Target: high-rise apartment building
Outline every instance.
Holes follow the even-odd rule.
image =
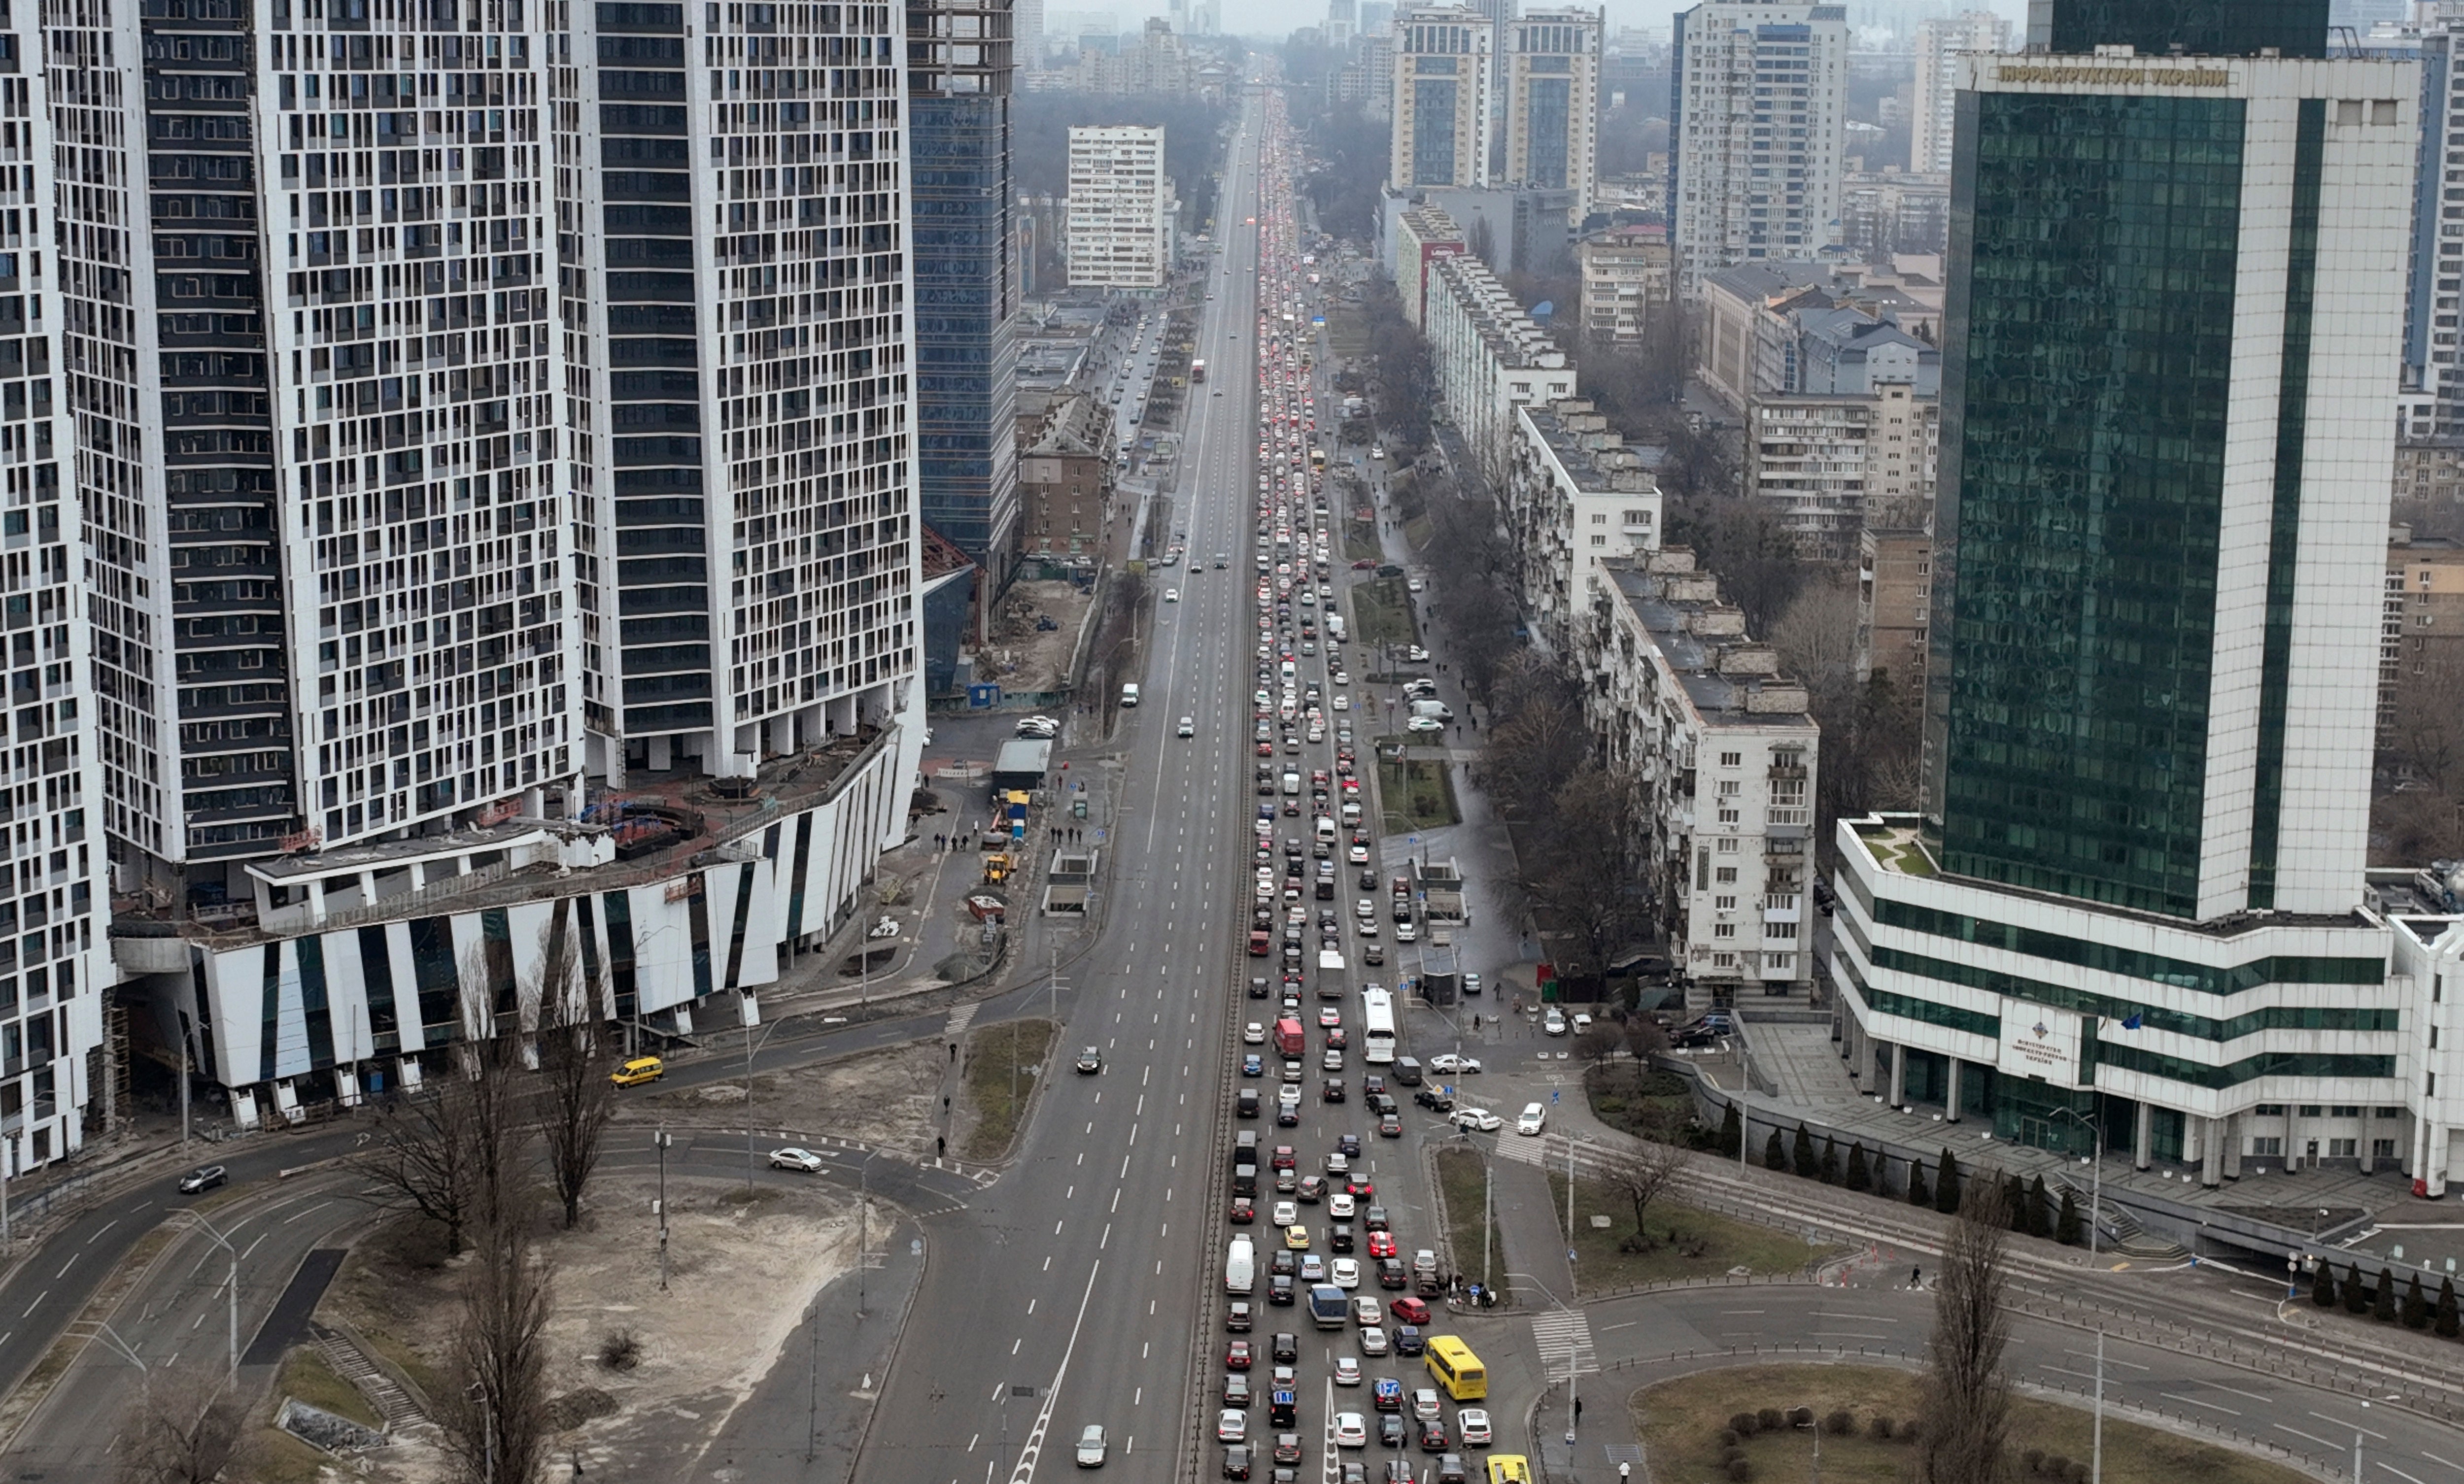
[[[1676,17],[1672,64],[1670,214],[1683,294],[1693,297],[1705,273],[1746,261],[1808,257],[1837,240],[1843,164],[1848,32],[1844,5],[1775,4],[1761,0],[1706,0]]]
[[[1171,263],[1173,191],[1164,170],[1164,128],[1158,125],[1074,126],[1069,132],[1067,258],[1071,287],[1152,292],[1163,287]]]
[[[2416,1043],[2429,1006],[2389,974],[2390,934],[2365,872],[2402,273],[2417,114],[2411,64],[2324,57],[2323,3],[2233,8],[2057,3],[2025,57],[1969,57],[1957,121],[1922,814],[1840,821],[1841,928],[1833,963],[1847,1009],[1845,1050],[1870,1090],[1989,1120],[1997,1140],[2187,1164],[2212,1186],[2255,1154],[2293,1165],[2397,1147],[2388,1117],[2417,1121],[2416,1157],[2443,1122]],[[2160,22],[2177,8],[2198,27],[2170,35]],[[2084,219],[2121,229],[2084,237],[2067,227]],[[2135,245],[2164,233],[2159,258]]]
[[[207,914],[250,892],[244,862],[454,827],[485,810],[578,813],[583,761],[567,505],[558,476],[558,395],[565,374],[551,307],[547,68],[534,14],[429,8],[376,27],[245,5],[157,10],[96,5],[63,11],[51,32],[55,127],[83,175],[60,199],[68,396],[93,556],[101,809],[125,892]]]
[[[1389,187],[1403,192],[1429,187],[1478,187],[1489,185],[1487,129],[1491,107],[1493,22],[1478,11],[1456,7],[1399,11],[1394,25],[1395,47]]]
[[[921,515],[984,570],[981,601],[999,593],[1014,562],[1019,502],[1016,447],[1016,321],[1021,285],[1013,211],[1017,195],[1012,166],[1013,0],[921,0],[908,7],[908,141],[911,179],[918,426],[917,470]]]
[[[1971,54],[2009,52],[2012,31],[2008,20],[1989,11],[1971,10],[1951,17],[1940,17],[1922,22],[1917,30],[1910,170],[1922,174],[1946,173],[1950,169],[1957,90],[1961,74],[1960,58]]]
[[[83,1141],[89,1099],[109,1069],[99,1065],[108,983],[106,840],[99,829],[105,799],[91,643],[89,575],[108,575],[80,545],[73,385],[93,369],[68,358],[68,325],[94,322],[91,299],[72,317],[64,289],[94,287],[92,265],[73,266],[58,253],[51,94],[64,71],[23,66],[0,81],[0,636],[8,674],[7,769],[0,794],[14,822],[0,847],[0,1174],[12,1176],[69,1153]],[[0,13],[0,34],[14,58],[44,56],[43,12],[23,5]],[[212,355],[220,329],[209,321],[193,345]],[[106,107],[93,77],[78,77],[79,95]],[[186,369],[166,355],[159,372],[166,381]],[[207,226],[189,242],[201,248],[223,233]],[[162,549],[160,527],[146,533],[147,547]],[[122,104],[116,94],[106,100],[116,119]]]
[[[1504,185],[1570,190],[1573,201],[1570,224],[1578,226],[1596,196],[1599,92],[1603,33],[1600,12],[1581,10],[1531,11],[1505,25],[1506,50],[1500,60],[1507,104]]]
[[[749,776],[761,763],[903,709],[916,659],[915,412],[902,132],[894,116],[908,90],[891,7],[810,7],[716,20],[697,15],[690,66],[681,5],[575,7],[572,53],[598,64],[559,70],[560,98],[576,104],[559,140],[561,232],[572,388],[570,447],[586,578],[580,588],[599,768],[620,780],[629,767]]]

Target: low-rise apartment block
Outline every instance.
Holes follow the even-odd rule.
[[[1809,990],[1814,965],[1808,916],[1812,832],[1819,735],[1803,684],[1781,675],[1776,652],[1748,636],[1741,611],[1721,600],[1717,577],[1695,569],[1689,549],[1666,548],[1645,556],[1603,563],[1590,580],[1590,612],[1575,628],[1580,672],[1587,677],[1587,723],[1608,766],[1627,780],[1644,837],[1640,864],[1679,974],[1716,1005],[1746,994],[1785,995]]]
[[[2436,724],[2433,714],[2422,715],[2424,705],[2443,706],[2450,718],[2464,714],[2464,542],[2448,536],[2416,536],[2409,526],[2397,525],[2390,529],[2383,615],[2378,714],[2382,741],[2391,739],[2396,730]]]
[[[1448,213],[1438,207],[1422,206],[1406,208],[1397,215],[1395,230],[1390,234],[1393,254],[1390,269],[1406,320],[1418,328],[1425,328],[1428,271],[1437,258],[1467,252],[1466,234]]]
[[[1517,406],[1555,401],[1574,394],[1575,373],[1561,348],[1536,324],[1478,257],[1465,254],[1437,258],[1427,276],[1427,335],[1439,388],[1482,474],[1493,488],[1505,483]]]
[[[1021,554],[1058,559],[1099,552],[1111,513],[1114,484],[1114,412],[1091,393],[1070,389],[1018,419],[1018,451],[1022,506]]]
[[[1882,527],[1868,524],[1860,533],[1855,673],[1859,684],[1885,681],[1900,703],[1912,709],[1921,705],[1927,667],[1931,604],[1933,535],[1928,527]]]
[[[1627,558],[1658,549],[1661,536],[1663,497],[1641,454],[1629,447],[1588,400],[1571,399],[1516,408],[1517,428],[1503,508],[1521,563],[1521,600],[1526,616],[1557,653],[1567,653],[1572,644],[1572,626],[1588,597],[1592,576],[1602,561]]]
[[[1151,292],[1162,288],[1173,260],[1174,186],[1164,172],[1165,131],[1161,126],[1119,125],[1070,128],[1067,251],[1070,287]]]

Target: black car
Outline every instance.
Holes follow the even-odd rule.
[[[1293,1306],[1296,1300],[1295,1279],[1292,1276],[1278,1274],[1270,1276],[1267,1297],[1269,1303],[1276,1306]]]
[[[1384,1207],[1377,1205],[1372,1205],[1365,1208],[1361,1214],[1362,1230],[1374,1232],[1391,1231],[1388,1213]]]
[[[1328,1079],[1323,1081],[1322,1092],[1322,1102],[1329,1103],[1344,1102],[1348,1098],[1344,1082],[1339,1079]]]
[[[183,1194],[192,1194],[227,1185],[228,1176],[226,1167],[216,1165],[196,1168],[181,1176],[177,1183],[177,1190]]]
[[[1417,1104],[1440,1113],[1451,1112],[1455,1104],[1453,1098],[1441,1089],[1424,1086],[1415,1092],[1414,1101]]]
[[[1268,1270],[1271,1275],[1296,1277],[1298,1270],[1298,1255],[1287,1247],[1279,1247],[1270,1254]]]
[[[1346,1133],[1339,1136],[1337,1142],[1337,1151],[1348,1157],[1355,1158],[1362,1153],[1362,1142],[1360,1136],[1354,1133]]]
[[[1447,1430],[1441,1418],[1431,1418],[1423,1421],[1420,1426],[1419,1446],[1423,1452],[1437,1453],[1445,1451],[1449,1445]]]
[[[1279,1103],[1276,1123],[1281,1126],[1297,1126],[1300,1121],[1298,1103]]]
[[[1221,1473],[1225,1479],[1245,1481],[1251,1477],[1251,1451],[1246,1446],[1232,1446],[1225,1451]]]
[[[1399,1291],[1409,1287],[1409,1277],[1401,1259],[1394,1257],[1376,1259],[1376,1279],[1381,1288]]]
[[[1270,1358],[1276,1363],[1297,1364],[1297,1336],[1288,1332],[1278,1332],[1272,1336]]]
[[[1425,1339],[1417,1325],[1407,1324],[1397,1325],[1391,1338],[1394,1350],[1397,1355],[1422,1355],[1425,1351]]]
[[[1303,1450],[1299,1434],[1295,1432],[1281,1432],[1276,1435],[1273,1456],[1278,1463],[1295,1465],[1302,1461]]]
[[[1247,997],[1254,999],[1264,999],[1268,997],[1269,988],[1267,979],[1263,976],[1252,976],[1248,982]]]
[[[1239,1090],[1236,1102],[1236,1111],[1239,1118],[1245,1119],[1259,1118],[1261,1111],[1261,1099],[1258,1089],[1245,1087]]]
[[[1338,1222],[1331,1225],[1328,1233],[1329,1251],[1335,1253],[1349,1253],[1355,1250],[1354,1231],[1350,1223]]]
[[[1379,1413],[1378,1424],[1379,1442],[1382,1446],[1392,1449],[1401,1449],[1405,1444],[1407,1434],[1404,1420],[1398,1412]]]
[[[1364,868],[1358,875],[1358,889],[1364,892],[1374,891],[1377,884],[1377,872],[1373,868]]]

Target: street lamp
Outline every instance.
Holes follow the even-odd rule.
[[[227,1283],[228,1304],[228,1374],[235,1378],[238,1359],[237,1339],[238,1320],[237,1306],[237,1277],[239,1254],[231,1241],[194,1210],[182,1211],[196,1228],[224,1249],[230,1260]]]
[[[1571,1445],[1575,1439],[1575,1422],[1579,1412],[1579,1403],[1576,1391],[1576,1354],[1570,1344],[1568,1355],[1569,1421],[1565,1440]],[[1529,1274],[1509,1271],[1506,1276],[1510,1279],[1519,1278],[1529,1283],[1551,1300],[1559,1312],[1571,1317],[1575,1313],[1545,1284]]]
[[[2092,1118],[2068,1108],[2056,1108],[2057,1116],[2071,1118],[2090,1130],[2092,1138],[2092,1154],[2091,1209],[2088,1221],[2090,1253],[2093,1258],[2099,1252],[2098,1221],[2101,1211],[2101,1192],[2102,1155],[2102,1138],[2100,1115]]]

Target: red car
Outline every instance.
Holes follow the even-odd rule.
[[[1224,1361],[1228,1369],[1238,1371],[1247,1371],[1252,1365],[1251,1342],[1246,1340],[1228,1341]]]
[[[1352,570],[1373,570],[1376,564],[1375,560],[1370,558],[1355,559],[1351,564]]]
[[[1389,1258],[1398,1256],[1397,1245],[1391,1232],[1374,1231],[1368,1234],[1368,1254],[1373,1258]]]
[[[1390,1302],[1389,1313],[1397,1323],[1417,1325],[1427,1325],[1430,1321],[1430,1309],[1423,1299],[1412,1297],[1402,1297]]]
[[[1374,1197],[1375,1193],[1374,1184],[1364,1173],[1353,1173],[1347,1177],[1345,1189],[1347,1193],[1363,1200]]]
[[[1239,1196],[1232,1199],[1228,1218],[1231,1224],[1242,1225],[1254,1224],[1256,1214],[1253,1198],[1245,1196]]]

